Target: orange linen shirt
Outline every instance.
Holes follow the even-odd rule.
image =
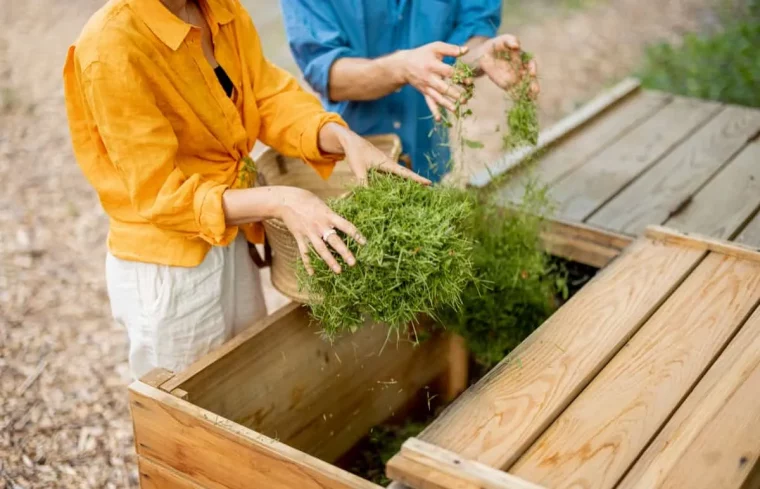
[[[215,57],[235,85],[235,98],[228,98],[202,51],[201,31],[177,18],[158,0],[112,0],[91,18],[76,43],[69,49],[64,71],[65,97],[74,152],[85,175],[96,190],[110,221],[108,248],[114,256],[127,260],[186,267],[198,266],[212,245],[227,245],[236,237],[239,227],[226,225],[222,204],[223,191],[240,185],[239,172],[257,139],[288,157],[300,157],[326,179],[341,156],[323,154],[318,147],[318,132],[328,121],[346,125],[338,115],[325,112],[317,98],[301,89],[293,77],[264,58],[257,30],[238,0],[202,0],[198,1],[212,32]],[[241,227],[250,241],[260,242],[264,235],[260,223]]]

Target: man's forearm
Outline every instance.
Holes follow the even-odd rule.
[[[402,52],[397,52],[390,55],[375,59],[355,58],[341,58],[331,66],[329,80],[329,96],[332,101],[365,101],[379,99],[397,90],[406,84],[402,62]]]

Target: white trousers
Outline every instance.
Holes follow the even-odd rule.
[[[106,260],[106,274],[108,293],[114,319],[126,328],[129,338],[129,363],[132,376],[137,380],[154,368],[162,368],[175,372],[181,371],[206,353],[222,344],[267,313],[258,270],[249,255],[247,242],[242,235],[227,247],[213,247],[199,266],[192,268],[174,267],[121,260],[108,253]]]

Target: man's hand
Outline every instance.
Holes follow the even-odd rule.
[[[537,66],[535,60],[530,60],[526,66],[522,63],[520,44],[516,37],[508,34],[504,34],[487,40],[475,49],[472,54],[476,64],[495,84],[505,90],[509,90],[526,76],[531,77],[530,88],[533,96],[538,95],[540,88],[536,78],[537,72]]]
[[[459,100],[463,102],[464,89],[448,81],[454,73],[454,68],[442,61],[444,57],[458,57],[463,55],[467,52],[467,48],[441,42],[434,42],[415,49],[398,51],[391,56],[404,84],[409,84],[422,93],[436,121],[441,120],[440,107],[441,106],[453,112],[455,108],[455,102]]]

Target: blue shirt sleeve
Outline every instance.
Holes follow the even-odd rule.
[[[329,100],[329,74],[332,64],[337,60],[343,57],[355,57],[353,51],[330,2],[315,2],[311,0],[281,0],[281,7],[290,49],[307,83],[325,100]]]
[[[482,36],[490,38],[496,35],[501,23],[502,0],[460,0],[457,12],[453,31],[445,42],[457,45],[464,45],[470,38],[478,36]]]

